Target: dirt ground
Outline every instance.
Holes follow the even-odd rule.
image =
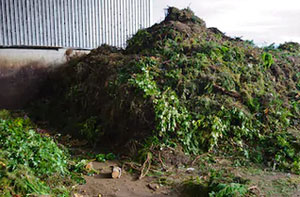
[[[180,196],[178,192],[173,190],[167,186],[160,186],[156,184],[154,178],[148,177],[138,180],[136,176],[127,172],[122,171],[122,175],[120,179],[111,179],[111,166],[116,166],[117,164],[111,161],[106,162],[93,162],[93,168],[100,171],[100,174],[92,176],[85,176],[86,184],[77,186],[76,188],[77,192],[77,196],[81,196],[97,197],[101,196],[102,197],[159,197],[170,196],[175,197]],[[155,186],[159,186],[156,190]]]

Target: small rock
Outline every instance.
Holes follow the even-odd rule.
[[[75,194],[74,192],[73,197],[83,197],[83,195],[76,193]]]
[[[150,187],[148,188],[154,191],[157,191],[155,190],[159,189],[159,185],[154,183],[150,183],[146,186]]]
[[[195,168],[187,168],[186,172],[189,173],[193,172],[194,170],[195,172]]]
[[[113,179],[120,178],[122,173],[122,171],[120,167],[112,166],[112,177]]]

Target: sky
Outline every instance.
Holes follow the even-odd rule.
[[[233,37],[240,37],[245,40],[253,40],[255,44],[262,46],[271,44],[273,43],[278,44],[290,41],[298,42],[300,43],[300,0],[153,0],[153,19],[155,23],[164,19],[165,13],[164,9],[170,6],[174,6],[180,8],[190,7],[196,14],[199,17],[206,22],[207,27],[216,27],[227,35]]]

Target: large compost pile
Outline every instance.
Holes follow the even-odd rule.
[[[124,147],[135,140],[148,147],[181,147],[184,152],[191,154],[199,154],[207,151],[237,154],[256,162],[271,163],[281,168],[300,172],[299,134],[300,90],[300,52],[298,43],[285,43],[278,48],[272,47],[258,48],[249,41],[244,41],[239,38],[230,38],[215,28],[206,28],[205,22],[199,18],[189,9],[180,10],[170,7],[164,21],[147,29],[141,30],[129,40],[126,50],[118,49],[105,45],[93,50],[86,56],[73,60],[55,76],[56,85],[51,84],[54,97],[50,97],[43,109],[59,125],[74,133],[83,135],[92,142],[103,143],[107,142]]]

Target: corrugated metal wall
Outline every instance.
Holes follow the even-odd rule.
[[[141,28],[145,28],[150,26],[152,22],[152,0],[0,0],[0,46],[34,46],[57,47],[62,47],[88,49],[94,48],[104,43],[115,46],[122,47],[126,46],[126,40]]]

